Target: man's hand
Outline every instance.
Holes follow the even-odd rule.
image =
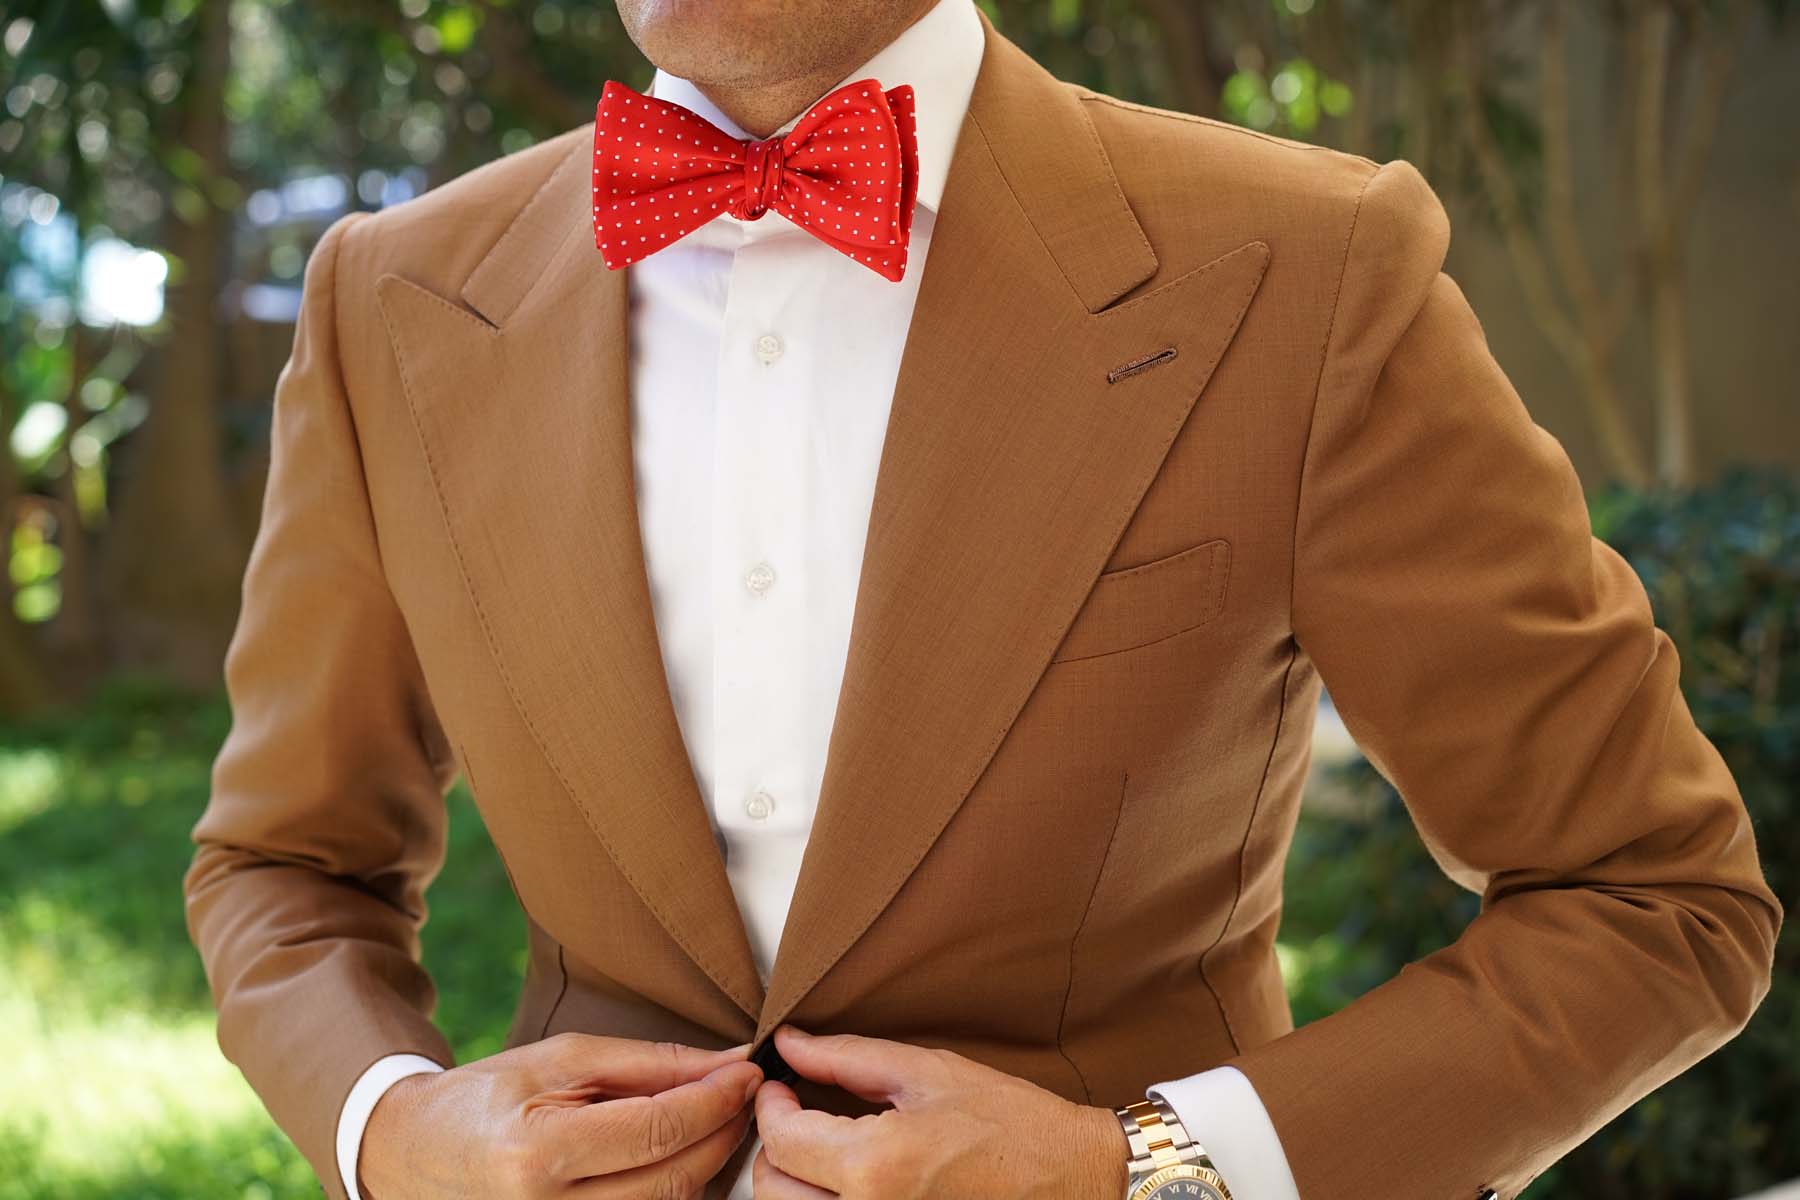
[[[1129,1151],[1120,1124],[1110,1109],[1079,1104],[948,1051],[856,1035],[811,1036],[784,1024],[775,1034],[778,1051],[800,1076],[895,1106],[873,1115],[850,1118],[802,1108],[792,1087],[768,1080],[757,1091],[755,1109],[762,1144],[752,1167],[757,1200],[965,1200],[1054,1196],[1071,1200],[1118,1200],[1125,1192]]]
[[[762,1078],[761,1068],[747,1061],[747,1045],[716,1052],[676,1044],[563,1033],[444,1071],[404,1077],[380,1097],[365,1128],[358,1175],[365,1200],[520,1200],[550,1196],[604,1200],[667,1200],[697,1196],[741,1141],[749,1122],[749,1102]]]

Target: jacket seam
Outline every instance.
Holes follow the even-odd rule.
[[[1306,435],[1302,446],[1299,477],[1296,483],[1295,514],[1290,533],[1289,584],[1288,614],[1290,627],[1294,621],[1299,532],[1308,465],[1312,454],[1313,439],[1318,423],[1318,412],[1324,377],[1338,323],[1351,248],[1367,191],[1382,169],[1378,167],[1365,178],[1356,199],[1345,233],[1338,276],[1333,292],[1331,314],[1324,333],[1308,418]]]
[[[1160,108],[1127,100],[1077,84],[1078,93],[1083,100],[1103,103],[1124,110],[1175,121],[1195,124],[1258,140],[1284,148],[1299,151],[1312,151],[1354,159],[1378,168],[1380,164],[1366,156],[1337,148],[1280,137],[1225,121],[1198,114]]]
[[[320,241],[331,240],[329,267],[329,303],[331,323],[332,373],[338,395],[341,399],[350,436],[363,497],[361,508],[367,519],[376,573],[384,588],[390,588],[376,524],[373,504],[368,494],[368,471],[362,436],[344,368],[344,341],[342,336],[341,267],[344,247],[355,227],[372,214],[365,210],[352,210],[342,215],[333,227],[338,230],[334,238],[329,228]]]
[[[1128,771],[1123,771],[1118,803],[1111,831],[1080,919],[1069,941],[1068,964],[1064,995],[1057,1025],[1056,1042],[1058,1053],[1074,1072],[1082,1087],[1085,1100],[1091,1104],[1093,1100],[1091,1085],[1064,1046],[1064,1032],[1073,992],[1076,967],[1075,962],[1078,943],[1091,915],[1121,824],[1128,782]]]
[[[537,1039],[541,1041],[548,1036],[549,1026],[562,1004],[568,988],[569,977],[565,960],[566,946],[559,940],[557,944],[557,966],[560,982],[556,995],[546,1011]]]
[[[1290,630],[1288,663],[1284,669],[1281,705],[1269,754],[1239,852],[1237,892],[1217,938],[1200,956],[1200,972],[1217,1004],[1236,1053],[1244,1052],[1222,1000],[1206,974],[1206,959],[1223,941],[1242,899],[1249,838],[1253,832],[1273,758],[1285,732],[1293,664],[1299,652],[1299,636],[1295,623],[1298,565],[1298,538],[1304,504],[1304,496],[1324,379],[1338,325],[1351,250],[1368,190],[1385,167],[1364,159],[1375,167],[1365,178],[1357,194],[1345,232],[1338,275],[1332,295],[1331,312],[1323,337],[1296,486],[1294,514],[1290,535],[1288,615]]]
[[[547,1008],[540,1024],[537,1040],[542,1040],[546,1035],[550,1024],[562,1002],[568,986],[568,974],[564,957],[566,947],[561,940],[552,938],[557,947],[557,961],[558,983],[556,995]],[[495,847],[496,857],[500,864],[529,927],[536,930],[548,939],[552,936],[532,916],[526,906],[516,878],[505,855],[496,843]],[[471,790],[475,787],[472,768],[468,768],[466,774]]]
[[[1213,998],[1233,1047],[1234,1054],[1242,1054],[1243,1046],[1233,1025],[1230,1014],[1207,972],[1207,959],[1223,942],[1244,894],[1248,844],[1254,831],[1257,819],[1262,814],[1261,801],[1265,794],[1274,757],[1285,735],[1290,704],[1290,686],[1293,668],[1298,652],[1297,643],[1290,639],[1288,660],[1284,668],[1281,689],[1281,699],[1267,757],[1238,851],[1237,884],[1231,905],[1216,937],[1198,956],[1198,969],[1203,983]]]

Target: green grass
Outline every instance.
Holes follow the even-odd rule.
[[[184,924],[179,881],[193,849],[188,835],[206,800],[211,759],[229,724],[224,701],[124,681],[83,711],[0,729],[0,1035],[0,1200],[270,1200],[319,1196],[310,1168],[264,1113],[255,1095],[217,1048],[207,983]],[[432,892],[424,954],[441,987],[437,1020],[463,1062],[500,1048],[524,964],[524,925],[472,803],[460,785],[450,797],[451,839],[444,873]]]

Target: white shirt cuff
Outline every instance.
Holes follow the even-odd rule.
[[[1145,1093],[1160,1095],[1173,1108],[1190,1135],[1209,1156],[1237,1200],[1300,1200],[1285,1152],[1267,1112],[1249,1079],[1235,1067],[1222,1066],[1179,1079],[1151,1085]]]
[[[357,1166],[363,1131],[376,1103],[392,1084],[405,1077],[420,1073],[443,1071],[444,1066],[417,1053],[388,1054],[375,1061],[360,1075],[348,1094],[341,1110],[337,1128],[336,1155],[340,1176],[350,1200],[363,1200],[357,1184]]]

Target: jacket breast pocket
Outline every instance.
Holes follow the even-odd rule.
[[[1190,630],[1216,617],[1223,608],[1230,563],[1230,545],[1225,539],[1212,539],[1137,566],[1101,573],[1053,656],[1052,663],[1098,656],[1136,648]]]

